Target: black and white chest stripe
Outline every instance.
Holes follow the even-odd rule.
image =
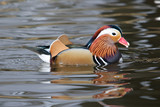
[[[98,65],[107,65],[112,63],[112,62],[110,62],[105,59],[101,57],[97,57],[95,54],[93,57],[94,62]],[[122,63],[123,61],[122,57],[121,57],[118,59],[119,63]],[[113,64],[114,63],[116,62],[113,62]]]
[[[110,64],[101,57],[97,57],[95,54],[93,57],[94,62],[98,65],[107,65]]]

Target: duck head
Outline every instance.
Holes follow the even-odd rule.
[[[123,45],[128,48],[129,47],[129,43],[123,38],[122,31],[118,26],[112,25],[106,25],[104,26],[103,26],[97,30],[93,36],[87,44],[86,46],[90,51],[92,54],[103,58],[107,56],[109,57],[110,56],[114,56],[114,55],[118,49],[116,45],[114,44],[119,43]]]

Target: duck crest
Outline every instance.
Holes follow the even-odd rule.
[[[105,25],[103,26],[97,30],[93,36],[85,46],[85,47],[89,48],[94,40],[95,40],[98,35],[101,31],[110,27],[110,26]]]

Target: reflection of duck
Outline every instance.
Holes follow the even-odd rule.
[[[96,65],[94,64],[101,65],[106,65],[114,63],[120,61],[121,57],[121,55],[115,43],[119,42],[121,44],[127,47],[129,46],[129,44],[122,36],[122,32],[120,28],[114,25],[106,25],[97,30],[93,36],[88,43],[84,47],[80,48],[71,48],[68,46],[66,45],[73,44],[67,39],[69,38],[65,35],[60,36],[60,37],[53,42],[50,46],[40,46],[36,49],[32,48],[29,49],[33,50],[40,54],[39,55],[42,60],[53,64],[68,65]]]
[[[57,99],[70,100],[87,99],[92,99],[90,98],[101,99],[108,99],[121,98],[122,97],[132,90],[131,88],[127,88],[121,87],[122,88],[117,88],[109,89],[105,91],[102,93],[97,94],[92,96],[91,95],[85,96],[64,96],[66,95],[62,96],[53,96],[50,98],[54,99]]]
[[[129,88],[119,87],[121,88],[115,88],[104,91],[104,92],[93,96],[93,98],[99,98],[97,99],[101,98],[110,99],[114,98],[118,98],[123,97],[126,93],[131,91],[133,89]]]
[[[82,93],[82,96],[78,94],[73,96],[72,93],[70,96],[70,93],[66,93],[63,95],[57,95],[51,97],[54,99],[61,99],[68,100],[87,99],[93,99],[91,98],[98,99],[107,99],[118,98],[122,97],[133,89],[129,88],[125,88],[124,85],[129,84],[122,81],[125,80],[129,79],[131,78],[127,78],[127,74],[125,73],[120,73],[119,70],[118,66],[115,66],[114,64],[109,66],[100,68],[101,67],[96,68],[96,66],[93,73],[93,67],[91,67],[84,69],[79,69],[84,67],[80,67],[72,68],[70,67],[68,68],[65,66],[60,69],[61,68],[53,69],[56,71],[52,71],[52,75],[63,75],[66,77],[64,78],[51,80],[50,83],[55,84],[62,84],[72,86],[76,85],[80,86],[84,85],[100,86],[105,87],[105,91],[101,92],[99,92],[99,88],[92,90],[90,94],[84,95]],[[78,76],[78,78],[75,78],[74,75]],[[80,91],[77,93],[81,93],[84,91]],[[83,75],[88,75],[87,77]],[[82,78],[79,77],[82,76]],[[74,71],[77,70],[79,71]]]
[[[120,73],[119,71],[119,67],[115,64],[111,64],[113,65],[109,65],[105,67],[95,67],[93,70],[93,66],[82,66],[84,67],[78,66],[79,67],[74,66],[70,67],[71,66],[66,66],[58,67],[55,69],[54,69],[55,67],[51,67],[52,76],[53,75],[80,75],[84,76],[82,75],[88,75],[86,74],[91,75],[92,73],[92,76],[91,76],[93,79],[88,78],[80,80],[76,80],[74,77],[74,81],[72,78],[65,78],[53,80],[51,80],[51,83],[60,84],[94,84],[98,85],[113,86],[119,86],[127,84],[128,83],[122,83],[121,80],[126,80],[131,78],[126,77],[127,75],[127,73]]]
[[[95,73],[98,77],[97,78],[92,80],[94,83],[94,84],[99,85],[111,84],[118,85],[124,85],[128,83],[120,83],[120,80],[125,79],[130,79],[126,77],[123,77],[128,74],[117,74],[117,72],[97,72]]]
[[[73,80],[69,78],[58,79],[56,80],[51,80],[51,83],[60,84],[94,84],[98,85],[113,86],[119,86],[127,84],[128,83],[121,83],[120,80],[127,79],[129,78],[123,76],[127,75],[125,74],[117,74],[117,72],[109,72],[105,71],[107,72],[103,72],[93,73],[96,74],[96,78],[91,80]],[[84,73],[88,74],[90,72],[83,72],[80,74]],[[58,73],[54,73],[53,75],[57,74]],[[76,73],[75,71],[74,75]],[[60,74],[59,72],[58,74]]]

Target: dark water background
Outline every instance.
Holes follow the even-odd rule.
[[[153,107],[160,107],[160,0],[0,0],[0,107],[104,107]],[[60,35],[65,34],[69,35],[70,40],[77,44],[85,44],[93,33],[100,27],[107,24],[114,24],[118,25],[122,28],[125,37],[131,44],[129,50],[118,44],[120,50],[123,54],[124,60],[123,64],[115,64],[110,66],[104,67],[83,66],[79,67],[63,67],[53,66],[52,68],[47,64],[43,62],[32,52],[21,47],[24,46],[48,45]]]

